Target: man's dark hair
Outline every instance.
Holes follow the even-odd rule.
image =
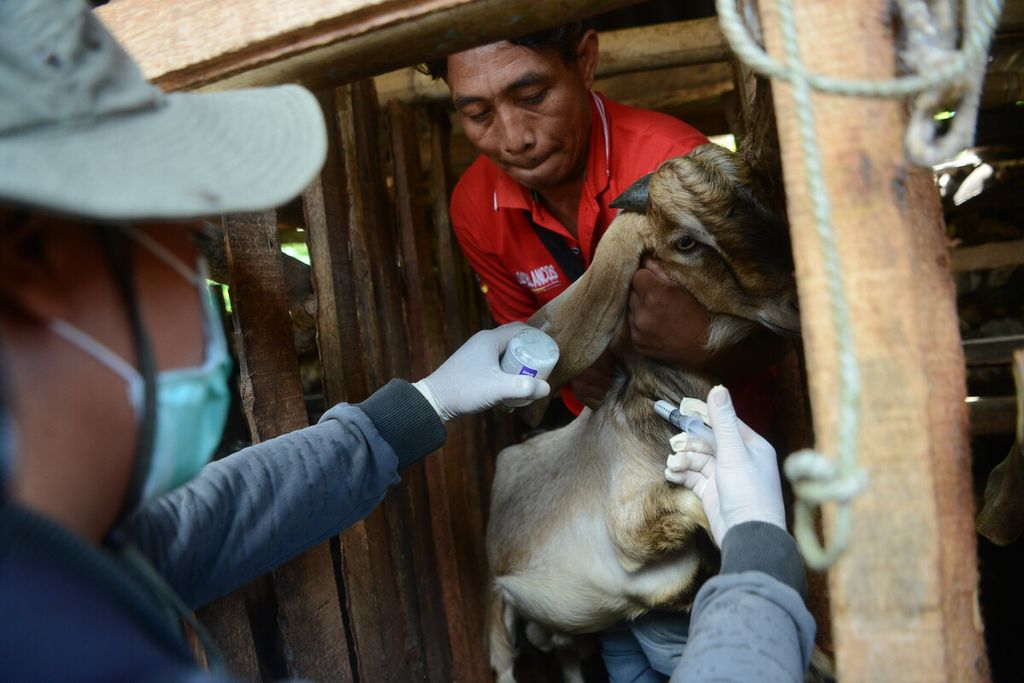
[[[554,50],[566,65],[577,61],[577,48],[586,28],[582,20],[573,22],[510,39],[511,43],[535,50]],[[442,79],[447,80],[447,56],[423,63],[417,69],[435,80]]]

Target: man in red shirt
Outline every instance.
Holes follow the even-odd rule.
[[[598,36],[577,22],[509,41],[503,41],[455,54],[427,65],[432,76],[446,79],[467,137],[482,153],[459,180],[450,203],[451,224],[466,256],[477,275],[496,323],[524,320],[570,285],[574,275],[590,265],[598,241],[618,211],[607,206],[635,180],[657,168],[666,159],[684,154],[708,140],[699,131],[673,117],[616,103],[592,91],[598,56]],[[780,341],[766,330],[729,352],[710,357],[702,346],[707,339],[708,313],[687,291],[669,281],[655,260],[647,259],[634,278],[628,316],[632,341],[639,352],[664,362],[709,371],[727,380],[737,395],[740,413],[760,432],[771,426],[764,420],[753,419],[771,399],[761,371],[779,357]],[[568,407],[576,414],[586,405],[599,406],[609,382],[613,361],[606,355],[562,393]],[[564,240],[561,258],[556,258],[543,240]]]
[[[566,289],[590,263],[600,238],[617,213],[607,205],[638,178],[656,169],[666,159],[685,154],[707,140],[703,134],[673,117],[617,104],[592,91],[598,56],[598,36],[577,22],[509,41],[502,41],[448,56],[427,65],[429,74],[446,80],[468,139],[483,153],[461,177],[450,203],[451,223],[464,253],[477,274],[496,322],[523,320]],[[772,380],[765,372],[783,350],[782,342],[766,329],[727,352],[710,356],[705,349],[710,315],[689,292],[670,281],[656,260],[647,258],[633,278],[628,310],[631,340],[638,352],[663,362],[711,372],[727,382],[736,398],[737,410],[753,428],[764,433],[771,424]],[[688,637],[688,619],[684,615],[654,613],[603,633],[602,653],[611,681],[662,681],[671,673]],[[562,393],[567,406],[574,412],[601,404],[609,384],[615,361],[607,354]]]

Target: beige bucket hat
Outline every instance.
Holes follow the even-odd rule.
[[[322,166],[327,149],[323,116],[314,97],[298,85],[214,93],[165,93],[146,81],[135,64],[82,0],[0,0],[0,203],[99,220],[180,219],[223,213],[263,210],[287,202],[305,188]]]

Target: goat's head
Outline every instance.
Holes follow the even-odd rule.
[[[669,277],[692,293],[713,314],[713,325],[741,321],[757,322],[779,333],[797,335],[799,327],[794,279],[787,229],[783,222],[766,209],[753,193],[751,171],[741,158],[714,144],[697,146],[690,154],[665,161],[656,171],[635,182],[612,205],[621,211],[603,236],[590,268],[570,289],[538,311],[528,323],[546,331],[559,345],[562,354],[550,380],[554,388],[588,368],[607,346],[622,323],[632,277],[646,253],[661,260]]]
[[[713,314],[726,315],[762,324],[780,334],[796,335],[799,327],[793,267],[787,229],[780,219],[768,211],[752,192],[750,169],[739,157],[716,145],[708,144],[695,148],[688,156],[667,160],[655,172],[635,182],[612,206],[644,215],[648,224],[644,248],[664,264],[668,276],[689,291]]]

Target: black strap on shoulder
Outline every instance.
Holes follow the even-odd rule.
[[[566,243],[564,238],[550,230],[543,228],[536,223],[529,211],[525,211],[526,216],[538,237],[553,257],[570,282],[574,282],[585,272],[586,268],[582,257],[578,250],[574,251]]]

